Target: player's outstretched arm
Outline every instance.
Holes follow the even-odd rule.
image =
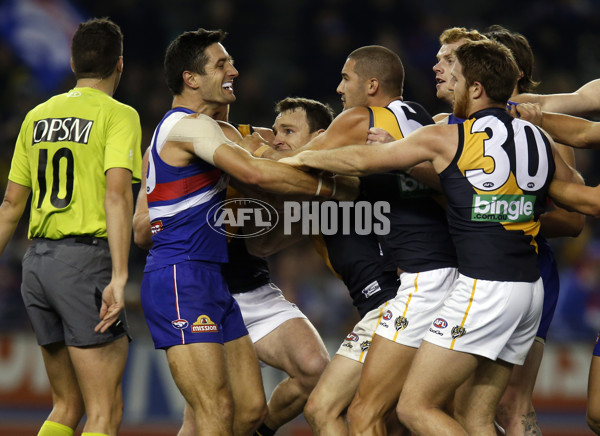
[[[298,167],[309,167],[345,175],[360,176],[394,170],[407,170],[420,163],[429,161],[434,162],[441,156],[441,144],[448,140],[456,142],[456,134],[452,137],[449,128],[455,133],[456,126],[430,125],[418,129],[403,139],[388,143],[371,145],[352,145],[331,150],[305,151],[293,157],[283,159],[279,161]]]
[[[587,83],[572,93],[546,94],[520,94],[510,99],[518,103],[536,103],[540,104],[542,110],[546,112],[553,112],[580,116],[589,114],[600,111],[600,79],[596,79]]]

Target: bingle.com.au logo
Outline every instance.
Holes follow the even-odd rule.
[[[278,210],[270,204],[262,200],[246,198],[233,198],[217,203],[207,212],[207,222],[213,230],[229,237],[247,238],[261,236],[271,231],[278,225],[282,226],[284,236],[299,232],[303,235],[333,235],[339,233],[346,235],[354,233],[361,235],[373,234],[378,235],[387,235],[390,230],[390,222],[387,215],[390,211],[390,206],[388,202],[382,201],[372,203],[365,201],[352,202],[322,201],[286,201],[282,203],[283,209]]]

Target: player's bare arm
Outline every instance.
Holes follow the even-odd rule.
[[[550,210],[540,216],[540,234],[547,238],[562,237],[566,236],[571,237],[577,237],[581,232],[585,224],[585,216],[576,212],[572,212],[552,204]],[[555,143],[556,152],[560,154],[566,164],[572,168],[572,182],[584,185],[584,181],[580,174],[575,169],[575,157],[573,148],[563,144]]]
[[[574,211],[600,219],[600,185],[592,187],[573,182],[574,178],[573,169],[565,163],[560,154],[555,152],[554,156],[556,167],[553,179],[549,188],[549,195],[556,204],[568,210]]]
[[[573,147],[580,148],[600,148],[600,123],[587,120],[586,119],[560,113],[554,113],[542,111],[539,105],[529,103],[520,104],[515,108],[511,108],[511,113],[514,117],[518,114],[521,118],[531,122],[541,127],[557,142],[567,144]]]
[[[343,112],[338,115],[324,132],[318,135],[306,144],[294,150],[276,150],[272,148],[264,148],[258,152],[254,152],[255,156],[276,160],[295,155],[306,150],[323,150],[336,148],[350,144],[361,144],[366,142],[369,125],[369,113],[367,107],[354,107]],[[243,148],[257,150],[257,147],[251,148],[245,146]]]
[[[133,218],[133,225],[134,243],[140,248],[148,250],[153,246],[152,237],[146,191],[146,176],[148,165],[148,161],[149,149],[147,149],[143,156],[142,165],[142,174],[141,185],[135,205],[135,212]]]
[[[438,175],[430,162],[424,162],[415,166],[410,169],[410,176],[419,181],[440,192],[442,192],[441,182]],[[376,127],[370,127],[366,143],[371,144],[393,142],[394,138],[386,130]]]
[[[600,111],[600,79],[596,79],[587,83],[574,92],[570,93],[550,94],[546,95],[540,94],[520,94],[511,98],[514,101],[518,103],[539,103],[543,111],[561,113],[573,115],[586,115]]]
[[[456,148],[448,147],[448,144],[457,143],[458,134],[457,125],[429,125],[416,130],[405,138],[389,143],[374,145],[353,145],[332,150],[314,151],[305,151],[293,157],[282,160],[282,162],[301,167],[309,167],[347,175],[360,176],[399,169],[406,170],[422,162],[431,161],[438,173],[448,165],[454,155]]]
[[[241,140],[239,132],[227,123],[214,121],[209,117],[201,114],[197,114],[180,120],[172,129],[169,134],[167,143],[161,152],[161,158],[176,162],[186,162],[191,154],[221,169],[243,183],[261,188],[268,192],[295,195],[310,195],[327,198],[333,197],[342,200],[349,200],[354,199],[357,193],[334,189],[334,182],[328,178],[312,175],[267,159],[254,158],[248,151],[241,147],[227,135],[237,133],[237,141]]]

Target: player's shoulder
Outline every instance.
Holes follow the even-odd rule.
[[[450,113],[439,113],[433,116],[433,118],[434,122],[438,124],[448,124],[449,117]]]
[[[344,125],[353,126],[357,123],[364,120],[368,121],[371,115],[371,111],[369,107],[363,106],[357,106],[350,108],[346,109],[336,116],[332,123],[333,126],[334,122],[336,126]]]

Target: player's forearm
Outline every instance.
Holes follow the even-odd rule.
[[[303,165],[307,167],[323,170],[338,174],[353,176],[362,176],[378,172],[376,168],[372,169],[368,163],[370,153],[374,153],[377,146],[348,146],[342,148],[318,151],[308,151],[298,154],[295,158]]]
[[[558,205],[566,209],[577,212],[597,218],[600,218],[600,185],[595,187],[591,187],[574,183],[571,183],[560,180],[554,180],[549,187],[549,195]]]
[[[540,216],[540,222],[541,226],[540,230],[540,234],[546,238],[565,237],[577,237],[583,229],[585,222],[585,216],[576,212],[570,212],[562,208],[556,208]]]
[[[334,194],[334,181],[329,177],[307,173],[286,165],[267,160],[255,160],[252,165],[255,171],[256,178],[252,183],[268,192],[290,195],[302,195],[329,198]]]
[[[600,135],[594,135],[594,123],[585,119],[562,114],[543,112],[541,126],[545,130],[549,133],[555,141],[569,145],[578,148],[593,148],[600,147]]]

